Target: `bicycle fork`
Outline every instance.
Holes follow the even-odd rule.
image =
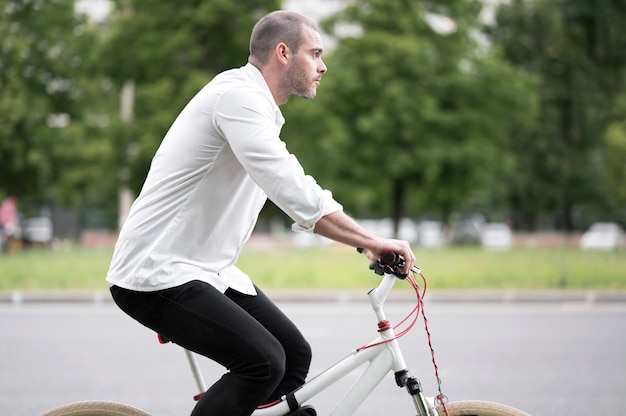
[[[400,387],[406,388],[413,400],[416,409],[420,416],[438,416],[438,415],[434,407],[434,403],[429,403],[427,399],[423,394],[422,387],[420,381],[411,375],[408,370],[402,370],[395,373],[396,384]]]

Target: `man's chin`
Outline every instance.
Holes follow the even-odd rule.
[[[316,96],[316,90],[314,89],[311,90],[305,93],[298,95],[301,97],[305,99],[314,99]]]

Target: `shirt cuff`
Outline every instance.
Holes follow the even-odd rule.
[[[323,192],[323,206],[318,215],[308,224],[297,223],[297,222],[292,225],[292,230],[295,232],[313,232],[316,224],[321,218],[334,212],[341,211],[343,210],[343,206],[333,199],[331,191],[325,190]]]

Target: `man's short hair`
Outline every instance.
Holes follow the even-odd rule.
[[[308,27],[318,32],[319,30],[315,23],[309,19],[295,12],[281,10],[269,13],[260,19],[254,27],[250,39],[250,57],[261,64],[266,64],[271,53],[280,42],[284,42],[290,50],[296,54],[303,40],[303,28]]]

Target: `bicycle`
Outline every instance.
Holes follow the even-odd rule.
[[[372,263],[369,268],[382,277],[378,286],[368,292],[369,302],[376,317],[379,334],[375,340],[354,350],[346,357],[307,381],[297,389],[277,401],[259,406],[254,412],[252,416],[288,416],[297,409],[308,408],[307,402],[364,364],[365,368],[352,386],[331,412],[330,416],[346,416],[353,415],[361,404],[389,372],[394,372],[396,385],[407,390],[419,416],[529,416],[527,413],[509,406],[493,402],[468,400],[448,403],[442,391],[442,387],[423,304],[423,299],[426,289],[426,280],[419,268],[414,267],[409,275],[403,275],[399,272],[405,261],[394,252],[386,252],[381,260]],[[411,375],[406,365],[398,340],[412,329],[421,314],[423,318],[437,383],[438,396],[425,396],[420,381]],[[120,403],[104,401],[83,401],[59,406],[44,413],[40,416],[151,416],[142,410]],[[400,280],[408,281],[415,291],[417,304],[404,320],[394,326],[389,323],[384,311],[384,304],[395,284]],[[199,392],[193,399],[198,400],[207,388],[194,353],[184,349]],[[417,282],[417,276],[421,277],[424,287],[422,291]],[[164,343],[170,342],[159,335],[159,342]],[[406,329],[398,330],[402,325],[407,325]]]

